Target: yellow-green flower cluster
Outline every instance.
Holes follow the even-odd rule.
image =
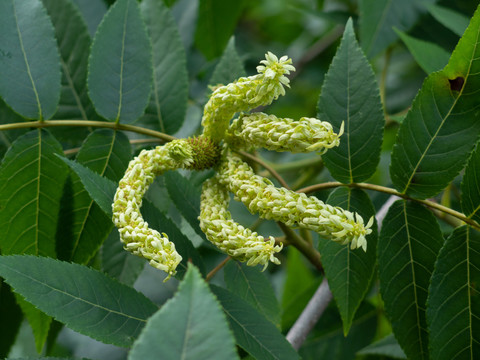
[[[204,136],[211,138],[214,141],[220,142],[223,138],[230,121],[237,112],[246,111],[253,109],[260,106],[269,105],[272,101],[285,94],[284,86],[289,87],[289,79],[284,75],[296,70],[291,64],[291,59],[284,56],[279,59],[273,54],[269,52],[266,55],[266,60],[261,61],[261,65],[257,67],[258,74],[250,77],[243,77],[234,82],[227,85],[218,87],[212,94],[204,109],[202,124],[204,128]]]
[[[331,124],[317,119],[304,117],[297,121],[287,118],[278,118],[274,115],[268,115],[260,112],[246,115],[242,114],[239,118],[234,120],[227,132],[227,136],[226,140],[234,147],[241,148],[257,148],[261,147],[278,152],[287,151],[298,153],[317,151],[321,154],[325,153],[327,150],[340,144],[340,138],[343,133],[343,122],[338,134],[334,132]]]
[[[221,164],[219,171],[219,181],[235,194],[235,198],[245,204],[251,213],[257,213],[260,217],[282,222],[290,227],[302,227],[316,232],[328,239],[344,244],[351,243],[351,249],[362,248],[366,251],[367,244],[365,236],[372,232],[373,216],[365,226],[361,216],[342,209],[325,204],[315,197],[310,197],[302,193],[297,193],[284,188],[277,188],[268,180],[255,174],[251,168],[237,156],[230,153]]]
[[[247,265],[254,266],[258,264],[264,265],[264,270],[270,261],[276,264],[280,263],[274,254],[281,250],[283,246],[275,245],[274,237],[270,237],[268,240],[247,228],[244,227],[231,219],[231,215],[228,210],[229,200],[229,195],[227,189],[219,183],[217,178],[215,177],[206,181],[203,185],[201,199],[200,227],[210,241],[220,249],[232,257],[242,262],[247,261]]]

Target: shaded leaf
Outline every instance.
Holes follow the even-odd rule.
[[[367,236],[367,251],[365,252],[361,249],[352,250],[348,245],[342,245],[332,241],[319,238],[319,249],[322,256],[322,261],[329,286],[340,312],[343,321],[344,335],[348,333],[356,312],[368,291],[376,268],[377,228],[374,223],[372,234]],[[360,214],[366,223],[375,214],[375,210],[367,194],[360,189],[338,188],[328,197],[327,203]]]
[[[384,120],[378,87],[375,78],[372,68],[363,54],[355,38],[352,20],[348,20],[342,40],[326,76],[319,100],[319,119],[330,122],[337,133],[344,121],[345,131],[340,140],[340,146],[330,149],[322,157],[327,167],[334,178],[344,183],[361,182],[373,175],[379,162],[383,134]]]
[[[395,338],[393,334],[391,334],[367,346],[361,350],[356,353],[359,355],[376,355],[387,356],[391,358],[400,359],[407,359],[403,351],[398,343]]]
[[[21,308],[16,304],[15,297],[9,286],[0,278],[0,317],[3,321],[0,321],[0,358],[6,358],[9,352],[11,347],[14,343],[23,318]]]
[[[188,97],[188,77],[186,63],[186,54],[175,22],[169,10],[162,1],[146,0],[141,3],[140,8],[149,33],[153,51],[153,91],[145,115],[141,121],[148,121],[161,131],[171,134],[177,131],[182,125],[185,117]]]
[[[197,26],[195,36],[195,42],[199,50],[204,54],[207,59],[212,59],[221,55],[234,30],[239,17],[243,8],[244,1],[227,2],[222,0],[200,0]]]
[[[82,13],[85,20],[87,24],[90,36],[94,36],[95,32],[103,17],[107,11],[106,3],[102,0],[73,0],[76,4]]]
[[[272,285],[268,279],[259,268],[248,266],[237,261],[229,261],[224,268],[224,279],[228,290],[251,305],[260,313],[278,327],[280,324],[280,317],[281,313],[280,306],[274,292]]]
[[[461,186],[461,204],[463,213],[468,217],[480,223],[480,150],[480,146],[477,145],[476,150],[472,154],[466,167]]]
[[[259,313],[249,304],[226,289],[211,285],[210,287],[212,291],[217,297],[221,304],[235,336],[236,341],[238,345],[255,358],[265,360],[273,359],[282,360],[280,359],[290,360],[301,359],[291,345],[274,325]]]
[[[52,316],[72,329],[100,341],[126,347],[131,346],[145,324],[147,319],[159,308],[144,296],[131,288],[119,283],[99,272],[81,265],[59,261],[55,259],[31,256],[0,256],[0,274],[20,295],[46,313]]]
[[[430,358],[439,360],[446,359],[477,359],[480,355],[480,293],[478,287],[480,283],[480,234],[471,228],[464,226],[456,229],[446,241],[439,254],[432,277],[429,292],[427,307],[427,316],[430,339]]]
[[[236,50],[235,45],[235,39],[233,36],[229,41],[217,65],[216,66],[209,82],[209,85],[214,87],[220,85],[226,85],[236,80],[241,77],[245,77],[246,73],[242,62]]]
[[[478,137],[480,126],[477,115],[478,99],[476,92],[480,85],[480,48],[479,44],[480,22],[480,11],[477,9],[469,27],[455,49],[446,67],[441,71],[428,76],[399,130],[393,150],[390,171],[392,181],[396,189],[415,198],[426,198],[438,194],[461,170]]]
[[[437,255],[443,242],[443,238],[438,224],[432,213],[420,205],[400,200],[392,205],[383,221],[378,247],[378,254],[380,289],[386,312],[392,324],[395,336],[405,353],[409,359],[428,359],[428,338],[425,314],[427,291]]]
[[[0,139],[0,157],[4,158],[3,157],[6,152],[13,142],[20,136],[24,134],[29,131],[26,129],[13,129],[11,130],[5,130],[1,132]],[[0,124],[6,124],[18,122],[24,122],[23,118],[21,117],[8,107],[6,103],[0,98]]]
[[[0,167],[0,234],[0,248],[4,255],[23,253],[55,257],[55,234],[57,226],[60,199],[68,169],[55,155],[63,153],[59,142],[45,130],[34,130],[17,139],[6,154]]]
[[[464,33],[469,24],[469,19],[468,17],[449,8],[434,4],[427,7],[430,13],[436,20],[459,36],[461,37]]]
[[[93,41],[89,60],[88,79],[88,92],[97,112],[108,120],[125,123],[133,122],[142,115],[148,103],[151,88],[152,74],[152,57],[151,48],[146,29],[140,14],[139,7],[136,0],[119,0],[112,5],[99,26]]]
[[[157,313],[151,317],[129,354],[129,359],[134,360],[163,359],[208,360],[239,359],[235,347],[234,340],[220,305],[211,292],[197,269],[189,264],[189,268],[174,297],[165,303]]]

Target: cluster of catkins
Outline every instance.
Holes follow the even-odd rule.
[[[269,52],[257,68],[258,75],[243,77],[232,83],[215,89],[205,107],[202,120],[203,134],[199,137],[176,140],[148,151],[144,150],[130,162],[116,192],[113,205],[113,220],[118,229],[125,249],[149,260],[151,265],[166,272],[170,276],[175,274],[177,266],[182,259],[167,235],[151,229],[143,219],[140,210],[143,196],[155,177],[168,170],[182,169],[199,170],[214,167],[217,173],[204,183],[201,196],[200,225],[208,240],[233,258],[253,266],[259,264],[267,266],[269,261],[279,264],[276,254],[282,249],[282,245],[276,245],[273,236],[267,239],[234,221],[228,209],[230,192],[252,212],[263,218],[282,222],[290,227],[299,227],[315,231],[323,237],[344,244],[350,244],[352,249],[361,247],[366,251],[366,236],[371,233],[372,217],[366,225],[360,215],[326,204],[316,198],[275,186],[270,180],[256,175],[249,165],[236,155],[233,150],[263,148],[276,151],[305,152],[315,151],[321,153],[339,144],[344,125],[337,134],[333,130],[331,124],[312,118],[302,118],[298,121],[280,118],[262,113],[245,113],[258,107],[267,105],[285,93],[284,86],[289,87],[289,79],[285,76],[296,70],[286,56],[279,58]],[[230,122],[237,112],[239,117]]]

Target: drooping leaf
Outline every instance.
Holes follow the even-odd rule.
[[[425,7],[436,1],[434,0],[405,0],[400,2],[391,0],[362,0],[359,2],[360,14],[360,35],[362,42],[362,47],[369,58],[373,57],[397,40],[397,36],[392,28],[396,28],[402,31],[407,31],[416,23],[419,18],[425,11]]]
[[[175,22],[169,10],[162,1],[146,0],[141,3],[140,8],[148,30],[153,50],[153,89],[148,107],[142,120],[151,123],[162,132],[171,134],[176,132],[182,125],[185,117],[188,97],[188,77],[186,63],[186,54]]]
[[[438,224],[432,213],[419,204],[399,200],[392,205],[383,221],[378,246],[378,261],[379,267],[380,289],[386,312],[392,324],[395,336],[405,353],[409,359],[428,359],[428,337],[425,314],[427,291],[437,255],[443,242],[443,238]]]
[[[205,239],[205,235],[201,230],[199,224],[198,217],[200,214],[200,196],[201,192],[200,188],[191,183],[189,180],[177,172],[170,171],[164,174],[165,184],[168,192],[175,205],[179,211],[192,227],[198,235]]]
[[[236,50],[235,45],[235,39],[233,36],[229,41],[213,73],[209,82],[210,86],[226,85],[238,79],[238,78],[246,76],[246,73],[242,62]]]
[[[470,227],[464,226],[456,229],[446,241],[439,254],[431,280],[427,305],[427,317],[430,336],[430,358],[439,360],[448,359],[477,359],[480,355],[480,292],[478,288],[480,281],[480,234]]]
[[[369,345],[357,352],[358,355],[374,355],[387,356],[391,358],[398,359],[407,359],[403,351],[398,343],[395,338],[393,334],[391,334]]]
[[[221,0],[200,0],[197,27],[195,35],[195,42],[199,50],[204,54],[207,59],[212,59],[221,55],[236,26],[236,23],[243,9],[244,0],[229,2]]]
[[[17,112],[26,118],[39,119],[49,119],[56,111],[60,95],[60,83],[61,79],[59,55],[51,22],[40,0],[5,0],[0,2],[0,61],[0,96]]]
[[[461,187],[461,204],[463,213],[468,217],[480,223],[480,146],[477,145],[476,150],[472,154],[466,167]]]
[[[301,359],[291,345],[274,325],[264,317],[254,308],[246,302],[226,289],[211,285],[210,287],[212,291],[217,297],[221,304],[235,336],[237,344],[256,359],[268,360],[273,359],[282,360],[280,359],[290,360]]]
[[[133,122],[142,115],[148,103],[151,88],[152,76],[152,51],[145,26],[142,19],[137,1],[133,0],[119,0],[112,5],[99,26],[93,41],[89,60],[88,79],[88,92],[97,112],[108,120],[125,123]]]
[[[129,360],[163,359],[208,360],[239,359],[236,351],[233,337],[229,329],[228,324],[218,302],[210,291],[207,285],[196,268],[189,264],[189,268],[174,297],[165,303],[162,307],[148,322],[129,354]]]
[[[445,49],[434,43],[412,37],[404,32],[396,30],[397,35],[401,38],[420,67],[428,74],[443,69],[448,62],[450,55]]]
[[[453,10],[436,4],[431,4],[433,5],[428,6],[428,10],[433,17],[443,25],[454,32],[456,34],[461,37],[464,33],[469,23],[469,18],[466,16]]]
[[[280,326],[281,314],[280,306],[276,297],[271,283],[261,270],[256,267],[251,267],[236,261],[229,261],[224,268],[224,279],[228,290],[234,294],[247,302],[276,326]]]
[[[342,182],[347,183],[364,181],[374,174],[379,161],[383,134],[384,120],[378,87],[372,69],[355,39],[352,20],[349,20],[346,26],[343,38],[326,76],[319,100],[319,119],[330,122],[337,133],[344,121],[345,132],[340,139],[340,146],[330,149],[322,157],[333,177]]]
[[[401,192],[417,198],[426,198],[438,194],[458,173],[464,165],[478,137],[480,130],[480,122],[477,115],[477,102],[476,90],[480,85],[480,49],[478,37],[480,30],[480,11],[477,10],[469,26],[452,55],[447,66],[441,71],[428,76],[399,130],[393,150],[390,171],[391,178],[395,188]]]
[[[52,316],[72,329],[100,341],[126,347],[131,346],[150,316],[159,308],[144,296],[131,288],[119,283],[99,272],[81,265],[59,261],[55,259],[31,256],[14,256],[0,256],[0,274],[10,286],[27,300],[46,313]]]
[[[102,0],[73,0],[76,4],[82,13],[85,20],[87,24],[90,36],[94,36],[95,32],[103,17],[107,11],[106,3]]]
[[[3,321],[0,321],[0,358],[6,358],[9,352],[11,347],[14,343],[23,318],[21,308],[16,304],[15,297],[9,286],[0,277],[0,317]]]
[[[79,263],[87,263],[96,252],[110,232],[113,225],[110,219],[94,201],[84,187],[81,180],[77,174],[72,172],[68,190],[64,194],[62,201],[62,218],[57,235],[57,248],[61,259],[73,261]],[[123,133],[105,129],[99,129],[89,135],[78,152],[76,159],[78,163],[100,175],[116,182],[121,178],[131,157],[131,147],[128,139]]]
[[[363,300],[368,290],[376,268],[376,258],[377,236],[376,226],[374,223],[372,234],[367,236],[367,252],[360,249],[351,250],[348,245],[342,245],[332,241],[319,238],[319,249],[322,256],[322,263],[328,280],[329,286],[338,307],[343,323],[345,336],[348,333],[356,312]],[[338,188],[328,197],[327,203],[360,214],[366,223],[375,214],[375,210],[367,194],[360,189]]]
[[[4,255],[23,253],[55,257],[55,234],[57,226],[59,203],[68,169],[54,154],[62,154],[62,149],[58,141],[45,130],[33,130],[16,140],[6,154],[0,167],[0,234],[0,248]]]

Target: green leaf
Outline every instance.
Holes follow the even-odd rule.
[[[5,0],[0,2],[0,61],[0,96],[17,112],[26,118],[39,119],[49,119],[55,112],[59,101],[61,75],[58,49],[55,40],[52,24],[40,0]]]
[[[202,239],[205,239],[205,235],[201,230],[199,224],[198,217],[200,214],[200,196],[201,192],[200,188],[191,183],[190,181],[179,173],[170,171],[163,174],[167,190],[176,207],[183,216]]]
[[[289,360],[301,359],[291,345],[274,325],[259,313],[249,304],[226,289],[211,285],[210,287],[212,291],[217,297],[221,304],[226,314],[238,345],[255,358],[265,360],[273,359],[280,360],[282,359]]]
[[[16,140],[6,154],[0,167],[0,234],[0,247],[4,255],[23,253],[55,257],[55,235],[57,224],[60,200],[68,169],[54,154],[62,154],[62,149],[58,141],[45,130],[33,130]]]
[[[464,33],[469,23],[469,19],[468,17],[449,8],[434,4],[427,7],[430,13],[436,20],[459,36],[461,37]]]
[[[95,32],[103,17],[107,11],[107,6],[104,0],[73,0],[78,7],[82,13],[85,20],[87,24],[90,36],[94,36]]]
[[[59,261],[54,259],[31,256],[0,256],[0,273],[16,292],[22,295],[25,299],[77,332],[84,334],[102,342],[126,347],[131,346],[145,324],[147,319],[159,308],[144,296],[131,288],[119,283],[99,272],[81,265]]]
[[[0,278],[0,317],[3,321],[0,321],[0,358],[5,358],[8,354],[12,345],[13,345],[22,321],[22,311],[15,301],[15,297],[9,286]]]
[[[42,0],[53,23],[60,52],[60,61],[63,75],[62,78],[62,88],[59,107],[54,117],[56,119],[83,119],[85,120],[97,118],[91,102],[88,96],[86,84],[88,56],[91,42],[87,27],[79,11],[73,3],[69,0],[59,2],[55,0]]]
[[[392,0],[361,0],[359,4],[360,12],[360,36],[362,40],[362,47],[369,58],[373,57],[385,49],[398,39],[393,28],[397,28],[402,31],[407,31],[415,24],[421,15],[425,12],[425,7],[436,1],[434,0],[405,0],[400,2]]]
[[[367,250],[365,253],[362,249],[351,250],[348,245],[342,245],[332,241],[319,238],[319,249],[322,256],[322,263],[328,280],[329,286],[340,312],[343,321],[344,335],[348,333],[356,312],[368,291],[376,268],[376,258],[377,236],[376,225],[374,225],[372,234],[367,237]],[[375,210],[367,194],[360,189],[338,188],[328,197],[327,203],[333,206],[339,206],[344,209],[360,214],[366,223],[375,214]]]
[[[183,276],[187,270],[188,263],[193,263],[200,271],[202,275],[206,275],[205,267],[202,259],[199,253],[193,246],[190,240],[184,235],[173,221],[168,218],[157,208],[150,202],[145,200],[144,200],[141,211],[145,219],[151,228],[155,229],[161,233],[166,233],[171,241],[175,244],[175,248],[182,257],[183,258],[177,269],[177,278],[183,278]]]
[[[439,360],[448,359],[477,359],[480,355],[480,334],[478,330],[480,323],[480,293],[478,287],[480,280],[480,234],[468,226],[464,226],[456,229],[446,241],[440,252],[431,281],[427,306],[427,316],[430,339],[430,358]]]
[[[367,346],[361,350],[357,352],[357,355],[372,355],[387,356],[391,358],[398,359],[407,359],[403,351],[398,343],[395,338],[393,334],[391,334]]]
[[[64,162],[77,174],[86,190],[90,196],[111,220],[112,214],[112,205],[115,193],[117,188],[117,184],[75,161],[70,160],[66,158],[58,157]]]
[[[139,6],[135,0],[119,0],[112,5],[99,26],[93,41],[89,60],[88,79],[88,87],[89,95],[98,113],[102,116],[111,121],[127,123],[137,120],[143,113],[148,103],[151,88],[152,74],[152,51],[145,26],[141,17]]]
[[[345,131],[340,140],[340,146],[331,149],[321,157],[334,178],[344,183],[361,182],[372,176],[375,171],[379,161],[383,134],[384,120],[378,87],[371,67],[361,50],[355,38],[352,20],[348,20],[342,40],[326,76],[319,100],[319,118],[332,124],[334,130],[338,132],[344,121]]]
[[[146,23],[153,50],[153,91],[143,121],[149,121],[162,131],[171,134],[177,131],[182,125],[185,117],[188,97],[188,77],[186,63],[186,54],[174,19],[169,10],[162,1],[152,0],[146,0],[140,4],[141,12]]]
[[[243,9],[244,1],[227,2],[222,0],[200,0],[197,26],[195,36],[195,42],[199,50],[204,54],[207,59],[212,59],[221,55],[236,26],[236,23]]]
[[[268,279],[261,270],[256,267],[251,267],[236,261],[229,261],[224,268],[224,279],[228,290],[251,305],[260,313],[278,327],[280,326],[280,320],[281,310],[272,285]]]
[[[245,77],[246,73],[242,62],[236,50],[235,45],[235,39],[233,36],[229,41],[227,46],[214,70],[214,71],[209,82],[209,85],[214,87],[220,85],[226,85],[236,80],[241,77]]]
[[[69,260],[79,263],[87,263],[96,252],[110,232],[113,225],[109,218],[90,196],[78,175],[72,173],[69,185],[69,189],[64,193],[59,231],[57,233],[57,245],[59,257],[64,260]],[[77,162],[87,168],[116,182],[122,177],[131,157],[131,148],[128,138],[122,133],[107,129],[99,129],[89,135],[82,146],[77,155]]]
[[[480,146],[477,145],[476,150],[472,154],[466,167],[461,186],[461,204],[463,213],[468,217],[480,223],[480,151]]]
[[[13,129],[11,130],[5,130],[0,133],[0,157],[4,158],[3,157],[13,141],[14,141],[20,136],[28,132],[28,129]],[[24,120],[10,108],[7,105],[0,97],[0,124],[6,124],[18,122],[23,122]]]
[[[425,198],[434,196],[447,186],[463,167],[478,138],[480,127],[477,114],[478,99],[476,92],[480,85],[480,48],[479,44],[480,22],[480,10],[477,10],[467,30],[454,51],[447,66],[441,71],[428,76],[399,130],[393,150],[390,171],[392,181],[396,189],[403,193],[416,198]]]
[[[123,244],[120,240],[118,229],[114,228],[110,233],[103,245],[101,253],[102,259],[102,270],[122,283],[132,286],[144,268],[146,262],[144,258],[132,254],[124,249]]]
[[[413,37],[401,31],[395,29],[395,31],[405,44],[416,61],[423,70],[428,74],[443,69],[448,62],[450,55],[450,53],[438,45],[430,42]]]
[[[134,360],[163,359],[208,360],[239,359],[235,349],[235,345],[224,314],[222,313],[220,305],[211,292],[199,272],[192,264],[189,268],[174,297],[165,303],[157,313],[151,317],[129,354],[129,359]]]
[[[419,204],[399,200],[392,205],[383,221],[378,247],[378,257],[380,285],[380,290],[387,314],[391,322],[396,338],[409,359],[428,359],[428,338],[425,314],[427,291],[437,255],[443,242],[443,238],[438,224],[432,213]]]

